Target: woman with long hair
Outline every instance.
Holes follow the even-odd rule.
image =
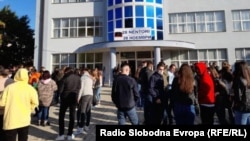
[[[238,125],[248,125],[250,124],[248,119],[250,118],[250,76],[250,72],[247,63],[244,61],[240,61],[242,62],[236,62],[235,65],[235,70],[233,74],[234,76],[233,82],[233,86],[232,86],[234,94],[233,101],[233,107],[235,114],[235,124]]]
[[[172,86],[172,99],[174,107],[173,109],[175,121],[176,121],[176,125],[194,125],[195,117],[195,109],[196,99],[194,93],[194,76],[193,72],[191,68],[188,64],[182,64],[182,65],[179,70],[176,77],[174,78]]]

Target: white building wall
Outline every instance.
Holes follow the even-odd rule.
[[[213,49],[227,48],[228,50],[227,54],[229,63],[232,64],[235,62],[235,48],[241,48],[250,47],[249,36],[250,38],[250,32],[234,32],[233,29],[232,15],[231,10],[238,10],[249,9],[250,1],[248,0],[164,0],[164,18],[165,16],[164,23],[164,27],[165,32],[164,36],[166,40],[179,40],[191,42],[195,43],[196,49],[210,49],[215,48]],[[169,34],[169,18],[168,13],[175,13],[198,12],[204,12],[206,11],[225,11],[225,16],[226,32],[202,33],[189,33]]]
[[[75,53],[78,48],[87,44],[90,44],[105,41],[106,37],[105,36],[101,37],[97,37],[75,38],[52,38],[53,36],[53,18],[64,18],[85,17],[89,17],[98,16],[103,17],[103,20],[105,20],[105,7],[103,2],[92,2],[76,3],[58,4],[54,4],[50,1],[45,0],[45,9],[43,25],[44,27],[43,33],[44,32],[43,42],[42,59],[43,61],[42,66],[43,66],[47,69],[52,71],[52,54],[57,53]]]

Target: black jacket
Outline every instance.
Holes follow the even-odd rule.
[[[64,75],[64,76],[59,83],[59,87],[58,92],[60,94],[61,100],[65,100],[75,102],[77,102],[77,98],[79,91],[81,87],[81,82],[80,77],[72,72],[70,72]]]
[[[138,87],[137,83],[134,78],[131,77],[123,74],[121,74],[117,76],[115,80],[114,78],[112,89],[111,97],[113,102],[119,110],[128,110],[134,108],[139,97]]]

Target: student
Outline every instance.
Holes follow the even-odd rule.
[[[9,85],[4,89],[2,97],[0,100],[0,106],[1,106],[5,107],[4,116],[5,114],[3,121],[4,119],[3,129],[5,130],[6,140],[7,141],[16,141],[17,134],[18,136],[18,141],[28,141],[28,136],[29,128],[31,121],[31,113],[38,105],[38,97],[37,92],[29,83],[28,85],[28,80],[29,78],[27,69],[21,68],[20,68],[15,75],[14,78],[15,83],[13,83]]]
[[[121,65],[121,74],[120,74],[114,79],[112,89],[111,97],[114,104],[116,105],[117,109],[117,113],[118,125],[124,125],[126,122],[126,117],[128,117],[132,125],[138,125],[139,123],[138,116],[136,110],[136,105],[138,98],[139,100],[139,95],[137,83],[134,78],[133,78],[129,76],[130,72],[130,69],[129,64],[125,63]]]

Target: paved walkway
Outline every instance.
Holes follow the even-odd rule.
[[[117,124],[116,113],[116,109],[113,103],[112,104],[110,93],[111,95],[111,88],[109,87],[102,87],[101,96],[101,106],[99,107],[93,108],[92,113],[92,117],[90,127],[90,129],[87,134],[81,134],[76,136],[75,141],[95,141],[96,139],[96,134],[95,125],[115,125]],[[34,117],[32,120],[32,124],[29,131],[29,141],[54,141],[58,134],[59,129],[58,125],[58,121],[59,107],[57,106],[52,106],[50,110],[50,120],[51,124],[52,125],[43,127],[44,126],[37,126],[36,124],[36,120]],[[69,119],[68,114],[66,114],[65,121],[65,134],[67,133],[68,119]],[[143,120],[143,112],[140,110],[138,110],[139,118],[141,123]]]

